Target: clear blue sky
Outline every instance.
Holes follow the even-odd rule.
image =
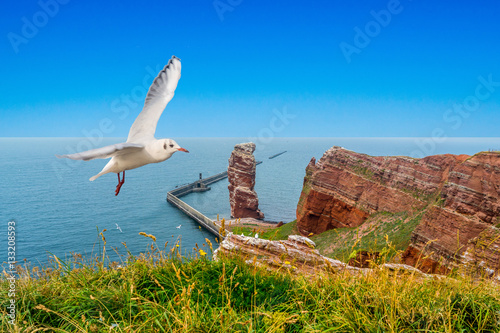
[[[496,1],[429,0],[373,1],[350,0],[284,1],[243,0],[125,1],[43,0],[39,1],[3,1],[0,7],[0,45],[1,63],[0,136],[40,136],[44,137],[85,136],[85,131],[100,130],[108,137],[124,137],[143,105],[142,94],[152,81],[150,73],[162,68],[173,54],[182,59],[182,75],[175,97],[167,107],[159,123],[156,137],[245,136],[272,135],[276,136],[363,137],[431,136],[436,131],[447,136],[499,136],[500,112],[500,3]],[[294,115],[284,120],[276,117],[276,110]]]

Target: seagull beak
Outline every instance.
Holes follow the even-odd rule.
[[[176,150],[184,152],[189,153],[189,151],[183,148],[179,148]]]

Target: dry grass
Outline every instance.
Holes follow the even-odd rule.
[[[71,264],[56,259],[50,266],[42,268],[23,266],[17,284],[17,328],[13,328],[8,322],[6,307],[8,303],[6,279],[0,280],[1,332],[281,332],[500,332],[500,287],[487,280],[473,280],[466,277],[438,280],[421,280],[412,275],[394,275],[385,270],[374,269],[372,274],[355,277],[345,273],[319,276],[312,280],[287,272],[271,272],[234,260],[225,259],[217,262],[208,260],[204,250],[198,249],[191,258],[181,257],[180,247],[160,248],[153,241],[147,253],[135,257],[130,255],[124,263],[110,263],[105,257],[105,240],[103,235],[104,252],[96,258],[86,259],[76,254]],[[145,235],[154,241],[154,235]]]

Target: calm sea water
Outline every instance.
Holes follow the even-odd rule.
[[[158,244],[162,246],[168,241],[170,246],[177,240],[181,240],[184,251],[190,251],[197,242],[200,246],[208,238],[213,241],[213,237],[172,206],[166,202],[166,193],[176,186],[192,182],[202,173],[206,177],[226,170],[229,156],[235,144],[249,141],[244,138],[177,138],[176,142],[189,150],[191,154],[177,153],[166,162],[147,166],[127,172],[126,181],[118,197],[114,195],[117,178],[115,174],[108,174],[93,182],[87,180],[100,171],[108,160],[96,160],[87,162],[56,159],[54,155],[74,152],[87,141],[80,138],[0,138],[0,236],[0,262],[7,262],[7,221],[16,220],[16,255],[18,260],[26,259],[36,265],[46,263],[49,256],[56,255],[61,258],[69,258],[72,252],[89,255],[98,251],[98,230],[107,229],[105,233],[109,254],[114,261],[119,257],[109,249],[114,246],[121,255],[126,253],[121,242],[125,242],[132,253],[137,254],[147,250],[147,245],[151,240],[137,234],[142,231],[156,236]],[[295,219],[295,210],[301,191],[305,168],[313,155],[318,160],[329,147],[337,145],[359,152],[375,155],[407,155],[451,153],[473,154],[479,151],[500,148],[500,138],[455,138],[436,144],[427,139],[402,138],[277,138],[257,143],[256,158],[264,162],[257,167],[256,190],[259,196],[260,208],[268,220],[289,222]],[[211,185],[212,190],[204,193],[193,193],[182,199],[209,217],[229,217],[230,213],[227,185],[227,179]],[[103,139],[99,146],[120,142],[122,138]],[[285,154],[273,159],[267,157],[285,150]],[[117,223],[123,232],[116,228]]]

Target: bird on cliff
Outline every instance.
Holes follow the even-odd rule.
[[[126,142],[107,146],[78,153],[65,155],[55,155],[59,158],[67,158],[75,160],[82,160],[86,161],[96,159],[101,159],[112,158],[99,173],[88,180],[92,181],[105,174],[113,172],[118,174],[118,184],[115,191],[115,196],[119,194],[121,188],[125,181],[125,171],[137,168],[152,163],[157,163],[162,162],[170,158],[176,151],[188,152],[190,151],[180,147],[173,139],[156,139],[154,136],[159,118],[166,106],[173,97],[176,88],[181,75],[181,63],[179,58],[172,56],[168,63],[153,81],[146,96],[144,107],[132,125]],[[123,173],[122,179],[119,178],[122,171]]]

